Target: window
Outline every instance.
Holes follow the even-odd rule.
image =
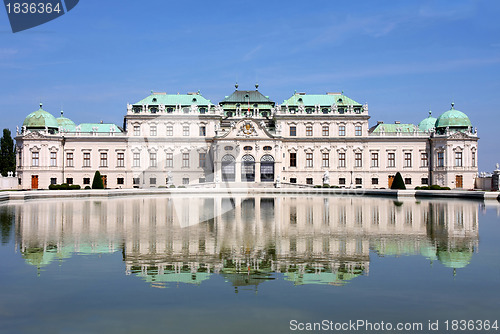
[[[388,167],[395,167],[395,153],[391,152],[389,153],[388,154]]]
[[[189,153],[183,153],[182,156],[182,167],[189,167]]]
[[[117,167],[124,167],[124,153],[122,152],[118,152],[117,155]]]
[[[322,128],[322,135],[325,136],[329,136],[329,126],[327,125],[323,125]]]
[[[355,184],[358,185],[362,185],[362,178],[356,178],[355,180]]]
[[[202,184],[200,183],[205,183],[206,181],[206,179],[204,178],[199,178],[199,183]]]
[[[438,163],[438,167],[444,167],[444,152],[439,152],[437,153]]]
[[[339,185],[345,185],[346,183],[346,179],[344,178],[339,178]]]
[[[306,153],[306,167],[313,167],[313,153]]]
[[[346,154],[342,152],[340,153],[339,154],[339,167],[344,167],[342,168],[346,167],[346,162],[345,160]]]
[[[312,185],[313,183],[313,178],[306,178],[306,184]]]
[[[140,178],[133,178],[133,184],[135,185],[139,185],[140,183]]]
[[[476,152],[472,152],[472,167],[476,167]]]
[[[407,153],[404,154],[405,158],[404,168],[405,167],[412,167],[412,154],[407,152]]]
[[[140,153],[136,152],[134,153],[133,154],[133,167],[140,167]]]
[[[184,125],[183,128],[183,136],[189,136],[190,134],[190,132],[189,125]]]
[[[157,156],[156,152],[150,152],[150,167],[157,167]]]
[[[265,146],[264,145],[263,150],[268,152],[271,151],[272,151],[272,147],[270,146]]]
[[[462,152],[455,152],[455,167],[462,167],[463,165]]]
[[[157,127],[156,125],[152,125],[150,128],[150,136],[157,136]]]
[[[156,185],[156,178],[150,178],[149,182],[151,186],[152,185]]]
[[[124,178],[117,178],[117,184],[119,185],[123,185],[124,183]]]
[[[329,153],[322,153],[322,167],[329,167]]]
[[[50,184],[55,185],[53,184],[57,184],[57,178],[51,178],[50,180]]]
[[[362,153],[355,153],[355,167],[362,167]]]
[[[428,167],[428,154],[426,152],[422,152],[421,155],[421,167]]]
[[[140,126],[138,125],[134,125],[133,129],[134,131],[134,136],[140,136]]]
[[[421,178],[421,184],[428,185],[428,178]]]
[[[199,153],[199,167],[203,168],[206,167],[206,153]]]
[[[74,165],[74,154],[72,152],[68,152],[66,155],[66,166],[69,167],[73,167]]]
[[[295,152],[291,152],[290,155],[290,167],[297,167],[297,162],[296,158],[297,154]]]
[[[253,147],[251,146],[244,146],[243,150],[245,151],[249,151],[253,150]]]
[[[185,185],[189,184],[189,178],[183,178],[182,180],[182,184]]]
[[[83,167],[91,167],[91,156],[89,152],[85,152],[84,154],[83,152]]]
[[[39,152],[32,152],[32,166],[36,166],[35,167],[39,166]]]
[[[345,136],[346,134],[346,130],[344,125],[340,125],[339,128],[339,136]]]
[[[290,178],[290,183],[297,183],[297,179],[295,178]]]
[[[412,179],[410,178],[405,178],[405,180],[404,180],[406,185],[411,185],[412,183]]]
[[[372,185],[378,185],[379,181],[378,183],[379,179],[377,178],[372,178]]]
[[[57,152],[51,152],[50,155],[50,166],[53,167],[57,166]]]
[[[173,127],[172,125],[168,125],[166,128],[166,135],[169,136],[173,136]]]
[[[167,153],[166,156],[166,167],[169,168],[173,167],[173,153]]]
[[[199,129],[199,136],[206,136],[206,127],[204,126],[200,126]]]
[[[89,185],[90,183],[90,178],[83,178],[83,184],[85,185]]]
[[[107,167],[108,165],[107,157],[107,153],[103,152],[101,153],[100,154],[100,167]]]
[[[355,126],[355,135],[358,136],[362,136],[362,126]]]
[[[73,184],[73,178],[67,178],[66,180],[66,184],[71,185]]]
[[[371,167],[379,167],[379,157],[378,153],[372,153],[371,156]]]
[[[306,136],[313,136],[313,129],[312,125],[308,125],[307,127],[306,125]]]
[[[296,136],[296,126],[290,126],[290,136]]]

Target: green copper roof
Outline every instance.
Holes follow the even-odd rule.
[[[444,128],[451,127],[449,128],[460,127],[471,127],[472,125],[470,120],[466,114],[458,110],[454,109],[454,103],[452,103],[452,108],[446,112],[441,115],[436,122],[436,128]]]
[[[398,132],[407,133],[412,133],[416,130],[421,132],[416,125],[412,124],[386,124],[383,123],[376,125],[371,132],[372,133],[378,133],[382,132],[389,133],[394,133]]]
[[[274,102],[267,97],[262,94],[257,90],[252,91],[246,90],[235,90],[232,94],[220,102],[222,103],[239,103],[243,104],[248,103],[252,104],[255,103],[272,103],[274,106]]]
[[[95,132],[100,133],[107,133],[112,132],[119,133],[124,132],[117,125],[109,123],[83,123],[79,125],[80,129],[79,133],[80,132],[85,133],[85,132],[89,133],[94,132],[94,128],[96,128]]]
[[[46,128],[44,127],[50,128],[57,129],[59,126],[57,121],[55,117],[49,113],[42,109],[42,104],[40,104],[40,109],[34,112],[29,114],[24,120],[23,124],[27,129],[32,128]]]
[[[61,116],[58,118],[56,120],[58,124],[60,129],[73,132],[74,130],[75,132],[76,125],[73,121],[63,116],[63,111],[61,111]]]
[[[182,105],[207,105],[212,104],[210,101],[198,93],[192,94],[176,94],[156,93],[152,93],[152,94],[136,103],[133,105],[170,105],[174,106],[179,104]]]
[[[295,93],[293,96],[286,100],[284,100],[283,105],[289,105],[289,106],[302,104],[306,106],[313,106],[317,105],[324,106],[332,106],[334,103],[338,106],[346,106],[348,105],[361,106],[361,104],[346,96],[342,93],[328,93],[323,95],[319,94],[305,94]]]
[[[429,111],[429,116],[420,122],[418,126],[421,131],[429,131],[429,130],[434,128],[437,119],[436,118],[431,116],[431,111]]]
[[[449,268],[453,268],[457,269],[466,267],[470,262],[472,258],[472,251],[438,251],[437,255],[440,262],[445,266]]]

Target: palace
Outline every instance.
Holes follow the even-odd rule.
[[[311,94],[297,92],[278,105],[258,90],[239,90],[236,84],[236,90],[217,104],[213,104],[198,92],[183,94],[152,93],[137,103],[128,105],[122,128],[114,124],[94,123],[77,124],[62,115],[57,118],[41,108],[26,117],[21,130],[17,131],[16,141],[19,189],[46,189],[51,184],[68,183],[89,186],[96,170],[100,172],[107,188],[138,188],[183,186],[222,187],[226,186],[263,187],[267,186],[284,187],[323,185],[365,188],[389,188],[396,173],[400,172],[408,188],[433,184],[454,188],[473,189],[477,173],[478,135],[467,115],[455,109],[453,105],[436,119],[431,114],[417,125],[400,123],[388,124],[380,122],[370,127],[368,108],[341,93]]]

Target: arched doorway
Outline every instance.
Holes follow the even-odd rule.
[[[255,180],[255,159],[251,154],[247,154],[242,157],[241,172],[241,181],[244,182],[254,182]]]
[[[222,165],[222,181],[225,182],[234,182],[235,180],[235,157],[229,154],[227,154],[223,156],[221,161]]]
[[[261,166],[260,170],[261,176],[261,182],[273,182],[274,180],[274,159],[271,155],[267,154],[261,158]]]

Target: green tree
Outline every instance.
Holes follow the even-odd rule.
[[[402,177],[400,173],[401,172],[397,172],[394,179],[392,184],[391,189],[406,189],[406,187]]]
[[[11,136],[11,133],[9,129],[3,129],[3,135],[0,141],[0,172],[2,176],[7,176],[9,172],[15,172],[16,159],[15,155],[14,146],[14,142]]]
[[[104,186],[101,175],[99,171],[96,171],[94,177],[92,185],[92,189],[104,189]]]

